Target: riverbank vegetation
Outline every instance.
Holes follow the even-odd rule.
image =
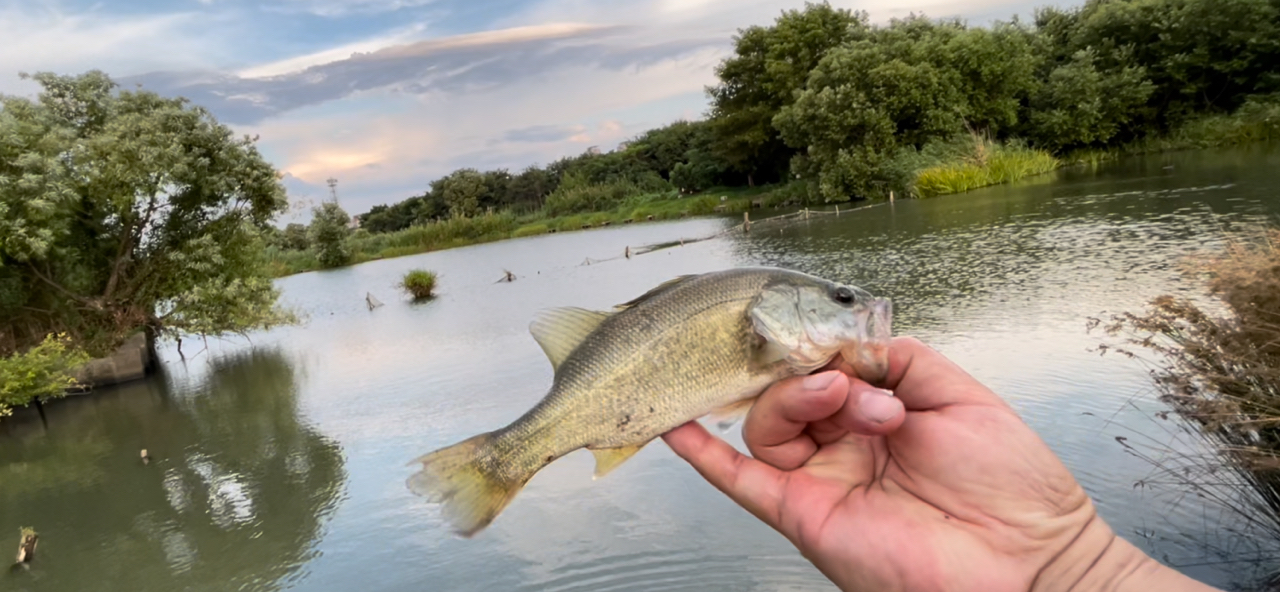
[[[437,275],[432,271],[420,269],[415,269],[405,273],[399,286],[416,301],[433,297],[437,279]]]
[[[238,138],[202,108],[144,91],[119,90],[106,74],[92,72],[75,77],[41,74],[31,77],[43,88],[36,99],[0,96],[0,392],[0,405],[13,406],[60,392],[69,382],[72,369],[88,356],[104,356],[130,335],[142,329],[158,336],[184,334],[207,335],[245,331],[291,320],[289,313],[276,306],[278,293],[267,272],[263,236],[273,217],[287,209],[285,194],[274,169],[258,153],[251,138]]]
[[[1154,300],[1145,314],[1126,313],[1110,318],[1105,330],[1126,340],[1118,349],[1129,356],[1156,355],[1154,373],[1163,397],[1178,412],[1204,428],[1232,464],[1240,469],[1240,479],[1228,479],[1219,459],[1208,459],[1168,473],[1176,484],[1237,512],[1243,520],[1280,543],[1280,229],[1270,229],[1233,241],[1222,254],[1193,261],[1192,272],[1205,278],[1210,290],[1226,308],[1221,312],[1184,298],[1162,296]],[[1231,491],[1230,487],[1248,487],[1247,496]]]
[[[1039,8],[1031,22],[1009,21],[978,28],[959,21],[912,16],[873,26],[866,13],[837,9],[823,2],[784,12],[770,25],[747,27],[734,38],[734,52],[716,67],[717,83],[708,89],[710,107],[704,120],[679,122],[645,132],[608,153],[595,150],[520,171],[461,169],[432,182],[425,192],[395,204],[378,206],[356,217],[365,235],[352,232],[347,263],[503,238],[683,215],[775,205],[809,206],[853,200],[943,195],[1039,174],[1064,165],[1097,162],[1128,153],[1230,145],[1278,138],[1280,116],[1280,7],[1269,0],[1089,0],[1077,8]],[[274,238],[276,269],[283,274],[325,265],[319,258],[285,253],[297,244],[281,233]],[[753,200],[717,200],[738,190],[757,191]]]

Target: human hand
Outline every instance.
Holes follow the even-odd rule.
[[[911,338],[897,338],[890,344],[887,386],[896,397],[848,375],[852,370],[842,368],[782,381],[764,392],[744,422],[744,439],[753,458],[746,457],[693,421],[663,436],[670,447],[729,497],[788,538],[819,569],[843,590],[951,590],[1012,591],[1125,589],[1204,590],[1211,589],[1157,563],[1119,537],[1099,518],[1089,497],[1057,457],[1002,399],[939,353]]]

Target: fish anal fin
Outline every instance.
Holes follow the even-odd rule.
[[[562,307],[540,311],[530,324],[529,329],[534,338],[546,354],[554,369],[558,369],[563,362],[581,342],[603,322],[611,314],[575,307]]]
[[[596,465],[593,479],[598,479],[606,475],[618,466],[636,454],[643,448],[645,444],[608,448],[591,449],[596,461]]]
[[[745,417],[753,406],[758,397],[754,397],[745,399],[723,406],[712,411],[709,418],[716,423],[718,428],[722,430],[726,430],[735,423]]]

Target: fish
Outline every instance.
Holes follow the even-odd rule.
[[[595,456],[594,479],[605,476],[659,436],[687,422],[710,415],[723,421],[742,417],[766,387],[784,378],[811,373],[841,356],[859,377],[875,384],[886,376],[893,305],[861,288],[786,269],[771,267],[747,267],[676,277],[607,312],[567,306],[539,312],[528,328],[554,368],[552,383],[544,398],[512,423],[421,456],[410,463],[420,468],[405,482],[411,491],[444,508],[442,513],[455,533],[468,539],[488,526],[541,468],[583,447]]]

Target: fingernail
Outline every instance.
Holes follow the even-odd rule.
[[[902,406],[900,402],[896,400],[886,391],[878,389],[867,389],[860,394],[858,409],[863,416],[874,423],[881,424],[891,420],[901,412]]]
[[[823,390],[832,384],[837,377],[839,371],[829,371],[821,373],[807,376],[803,382],[804,388],[808,390]]]

